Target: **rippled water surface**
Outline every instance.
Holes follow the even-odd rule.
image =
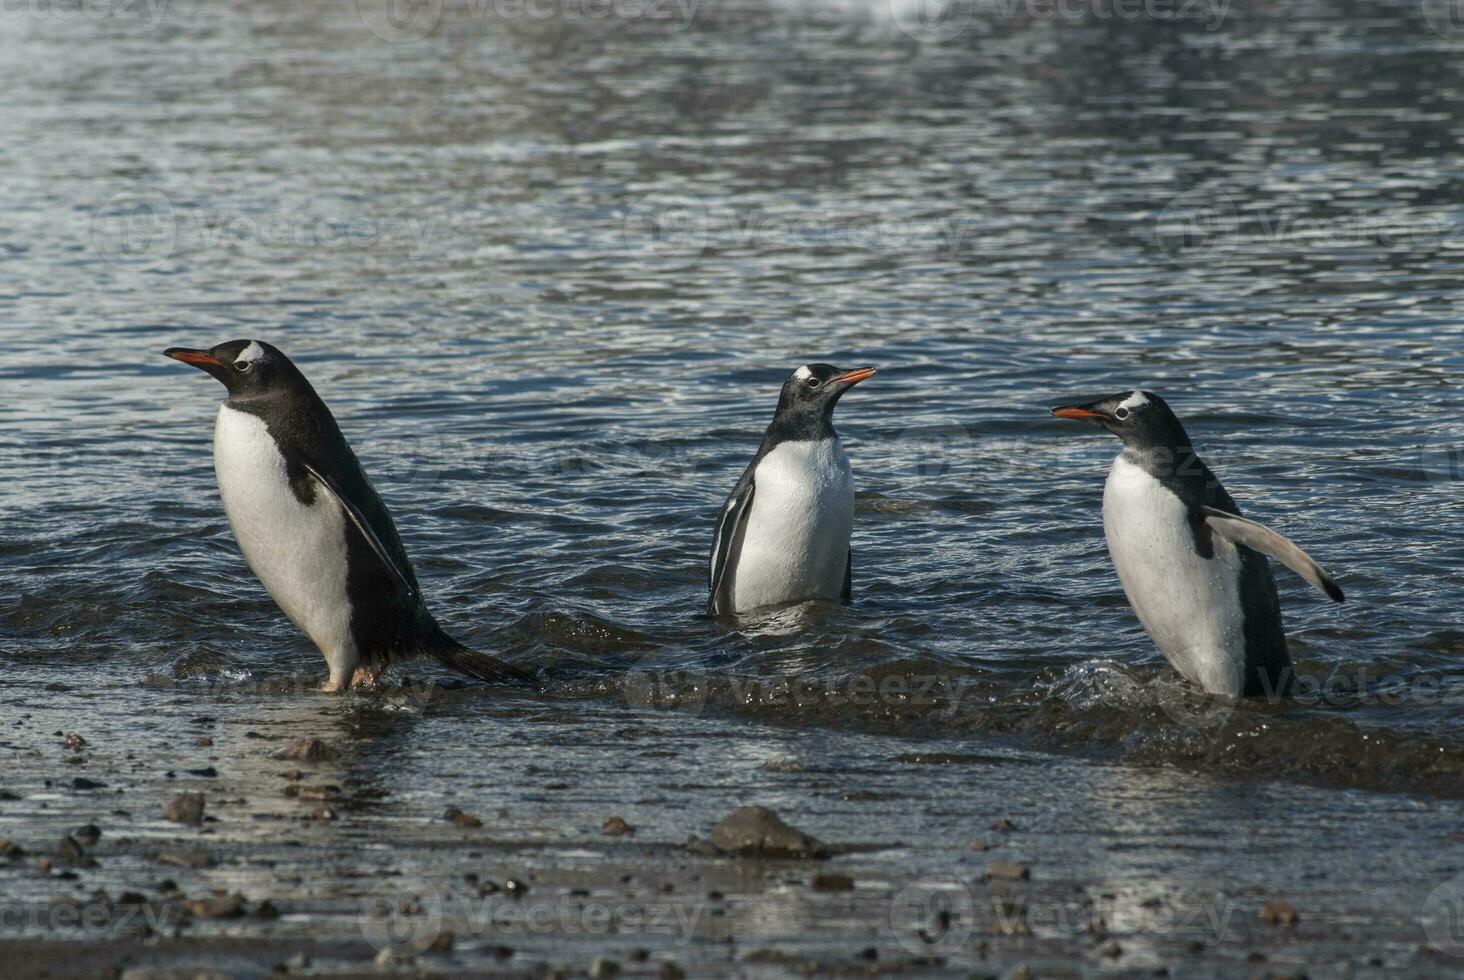
[[[1236,4],[1214,31],[1202,20],[1071,18],[983,7],[953,40],[921,42],[906,9],[831,2],[665,5],[655,17],[518,16],[448,1],[429,36],[381,41],[348,4],[183,3],[100,16],[8,16],[0,30],[5,234],[0,253],[0,537],[4,574],[0,667],[9,684],[106,690],[112,705],[163,685],[207,703],[225,685],[310,682],[323,664],[248,573],[222,515],[209,452],[218,385],[159,356],[162,348],[257,336],[288,351],[328,401],[393,511],[438,619],[469,643],[545,670],[545,698],[691,711],[796,729],[838,729],[1055,752],[1075,759],[1446,797],[1464,796],[1464,558],[1461,477],[1464,48],[1408,4]],[[1350,600],[1336,607],[1289,573],[1277,573],[1294,656],[1314,687],[1297,704],[1233,706],[1188,697],[1139,628],[1106,558],[1099,508],[1112,438],[1047,416],[1050,404],[1134,386],[1163,392],[1247,513],[1290,534],[1336,574]],[[880,367],[837,412],[858,485],[853,607],[791,610],[736,625],[704,618],[705,557],[715,511],[757,446],[784,375],[812,360]]]

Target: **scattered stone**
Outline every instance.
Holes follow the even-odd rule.
[[[105,788],[108,787],[106,783],[84,777],[75,777],[72,782],[73,789],[82,791]]]
[[[1102,956],[1111,959],[1117,959],[1123,956],[1123,950],[1120,944],[1116,941],[1109,941],[1101,947],[1100,952]]]
[[[36,864],[36,870],[42,874],[49,874],[54,866],[53,861],[48,858],[40,858]]]
[[[428,948],[430,952],[443,954],[449,953],[453,950],[455,941],[454,934],[448,930],[441,930],[434,938]]]
[[[466,813],[456,806],[449,806],[444,814],[444,819],[449,821],[460,827],[467,828],[479,828],[484,825],[480,818]]]
[[[1023,964],[1019,964],[1008,976],[1008,980],[1035,980],[1035,974],[1029,965]]]
[[[978,852],[986,852],[999,845],[981,841],[972,841],[969,846],[971,850]]]
[[[634,834],[636,829],[620,816],[612,816],[605,819],[602,826],[603,833],[609,836],[620,836]]]
[[[0,858],[4,858],[8,860],[18,860],[24,857],[25,853],[23,849],[8,839],[0,839]]]
[[[173,800],[165,808],[164,815],[167,820],[177,823],[192,825],[200,825],[203,821],[205,806],[205,800],[203,795],[199,793],[184,793]]]
[[[196,769],[191,769],[185,770],[188,774],[204,778],[217,778],[217,772],[215,768],[210,766]]]
[[[300,782],[304,777],[305,773],[298,769],[291,769],[282,774],[284,779],[291,782]]]
[[[612,977],[620,974],[620,965],[613,960],[603,957],[598,957],[592,963],[589,972],[589,977],[596,978]]]
[[[273,921],[278,919],[280,914],[277,908],[270,900],[267,899],[260,902],[251,913],[251,917],[258,920],[267,921]]]
[[[988,865],[982,877],[987,880],[1017,881],[1030,879],[1030,870],[1028,866],[1014,862],[1004,861],[996,861]]]
[[[66,749],[72,751],[78,751],[87,744],[87,740],[75,732],[67,732],[64,737],[63,744]]]
[[[1017,831],[1017,826],[1012,822],[1005,818],[1001,818],[992,825],[992,829],[997,832],[1008,833]]]
[[[102,835],[100,829],[93,824],[88,824],[77,828],[72,832],[72,836],[85,847],[89,848],[95,846],[99,841]]]
[[[686,974],[684,970],[674,961],[666,961],[661,964],[659,971],[659,976],[660,980],[685,980]]]
[[[503,890],[511,896],[516,898],[521,897],[529,891],[528,885],[519,879],[509,878],[504,883]]]
[[[1292,905],[1284,899],[1270,902],[1259,912],[1259,919],[1268,924],[1289,927],[1295,926],[1299,919],[1299,915]]]
[[[17,801],[21,799],[19,795],[13,792],[5,790],[0,790],[0,801]]]
[[[327,805],[321,804],[313,810],[311,815],[314,820],[321,822],[332,822],[337,819],[337,815],[336,811]]]
[[[218,864],[218,860],[201,848],[189,848],[178,851],[166,851],[159,854],[157,860],[162,863],[185,868],[194,869],[211,868]]]
[[[631,961],[640,963],[647,962],[650,956],[649,950],[639,947],[632,950],[628,953],[628,957]]]
[[[854,890],[855,884],[854,879],[848,875],[833,873],[817,874],[812,881],[812,887],[814,891],[823,892],[845,892]]]
[[[203,748],[212,747],[214,743],[212,738],[208,736],[199,736],[195,738],[195,746]]]
[[[332,784],[299,786],[297,795],[302,800],[325,801],[338,799],[342,795],[340,787]]]
[[[815,838],[791,827],[769,809],[759,806],[742,806],[714,826],[710,836],[711,844],[723,852],[742,857],[781,858],[827,858],[830,852],[827,846]]]
[[[65,862],[78,862],[85,858],[85,851],[81,844],[71,835],[63,835],[60,839],[57,851],[58,858]]]
[[[196,918],[211,919],[234,918],[243,914],[245,902],[242,896],[236,894],[222,897],[210,897],[186,901],[182,905],[188,913]]]
[[[336,758],[338,754],[337,750],[324,741],[314,738],[303,738],[295,741],[280,754],[281,758],[312,762]]]

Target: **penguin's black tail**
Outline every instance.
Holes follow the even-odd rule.
[[[451,670],[492,683],[529,683],[535,680],[532,675],[497,658],[474,650],[455,640],[439,629],[424,652]]]

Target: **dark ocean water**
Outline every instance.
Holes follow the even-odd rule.
[[[921,20],[921,7],[839,2],[646,5],[640,17],[566,5],[552,18],[449,0],[395,26],[352,4],[214,3],[6,15],[0,27],[3,235],[0,257],[0,672],[12,690],[95,689],[98,717],[121,717],[159,688],[188,697],[305,697],[323,662],[273,605],[241,560],[218,501],[209,448],[218,385],[159,356],[162,348],[256,336],[289,352],[332,407],[395,516],[438,619],[467,642],[546,671],[545,689],[482,704],[566,702],[738,717],[796,731],[846,730],[1059,753],[1072,759],[1442,797],[1464,797],[1464,400],[1460,286],[1464,286],[1464,35],[1427,4],[1233,4],[1222,17],[1059,16],[1042,4],[954,6],[945,21]],[[1232,706],[1189,696],[1140,630],[1107,560],[1098,508],[1113,439],[1046,416],[1050,404],[1135,386],[1165,394],[1246,512],[1294,537],[1336,575],[1350,599],[1336,607],[1289,573],[1277,572],[1294,657],[1311,686],[1298,703]],[[858,487],[852,608],[799,608],[735,626],[704,618],[705,558],[715,511],[755,449],[785,374],[809,360],[880,368],[837,412]]]

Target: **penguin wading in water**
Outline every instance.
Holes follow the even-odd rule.
[[[760,607],[811,600],[850,602],[852,583],[851,533],[855,498],[850,465],[831,422],[834,409],[844,392],[876,373],[872,366],[844,371],[826,363],[801,366],[783,385],[774,419],[767,429],[758,452],[737,483],[721,511],[709,559],[710,614],[715,615],[745,612]]]
[[[1180,674],[1209,693],[1236,696],[1285,694],[1293,679],[1275,584],[1265,554],[1275,558],[1340,603],[1344,594],[1328,574],[1300,548],[1275,531],[1242,517],[1236,503],[1195,451],[1182,424],[1161,397],[1135,389],[1088,404],[1053,408],[1053,416],[1096,423],[1123,440],[1123,449],[1109,471],[1103,498],[1104,535],[1120,582],[1138,618],[1163,655]]]
[[[225,385],[229,393],[217,416],[214,445],[215,468],[224,507],[244,557],[279,607],[320,649],[330,670],[325,692],[374,683],[388,664],[404,658],[428,655],[454,670],[489,681],[529,680],[528,675],[492,657],[467,648],[447,635],[429,613],[390,513],[370,483],[328,408],[298,368],[277,348],[259,341],[237,340],[205,350],[169,348],[166,356],[206,371]]]

